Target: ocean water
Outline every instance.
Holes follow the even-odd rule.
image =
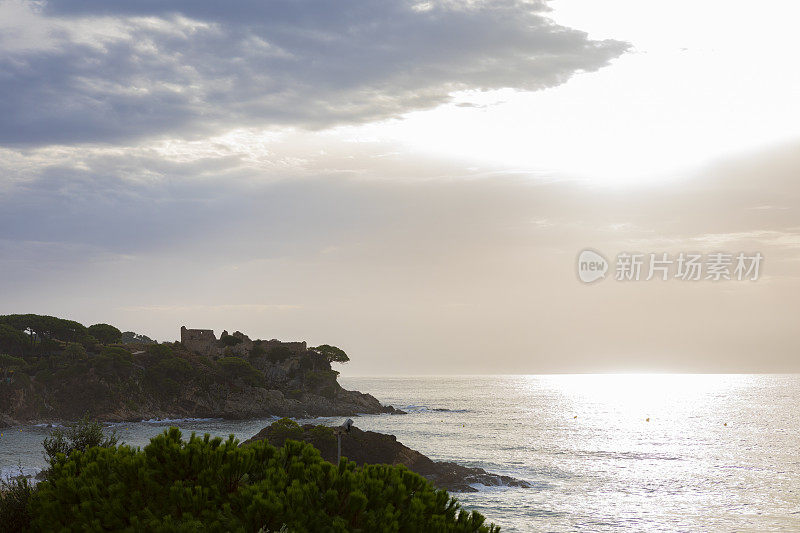
[[[401,442],[437,460],[453,461],[528,480],[534,488],[494,487],[457,495],[466,507],[478,510],[508,531],[800,531],[800,375],[667,375],[602,375],[340,378],[343,386],[371,393],[382,401],[409,411],[406,416],[366,415],[354,419],[359,428],[395,434]],[[124,442],[143,446],[149,438],[173,424],[189,431],[246,439],[271,422],[267,419],[250,421],[193,420],[152,421],[114,426]],[[19,467],[30,473],[42,467],[41,441],[50,429],[43,427],[4,428],[0,443],[0,467],[7,473]],[[336,424],[342,419],[317,419],[321,423]]]

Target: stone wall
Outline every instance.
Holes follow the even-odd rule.
[[[181,343],[190,351],[202,355],[212,357],[220,357],[226,354],[245,357],[253,350],[254,342],[248,336],[238,331],[229,336],[238,338],[241,342],[232,346],[225,347],[217,338],[212,330],[202,329],[188,329],[182,325],[181,330]],[[274,339],[261,342],[261,346],[268,352],[271,348],[282,347],[287,348],[293,355],[304,355],[307,351],[307,345],[306,341],[285,342]],[[228,332],[223,330],[220,339],[228,336]]]
[[[208,356],[215,356],[221,351],[218,345],[218,341],[213,330],[201,329],[187,329],[184,325],[181,328],[181,343],[189,350],[198,354]]]

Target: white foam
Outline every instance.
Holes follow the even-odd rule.
[[[222,419],[212,418],[194,418],[189,417],[185,418],[181,418],[169,419],[171,418],[159,419],[154,418],[147,420],[142,420],[141,423],[156,424],[185,423],[208,422],[216,421]]]

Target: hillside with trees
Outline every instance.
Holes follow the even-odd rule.
[[[193,353],[179,342],[159,343],[133,332],[124,332],[110,324],[96,324],[87,327],[75,321],[49,316],[28,314],[0,316],[0,427],[23,423],[74,420],[86,415],[105,421],[116,421],[187,417],[250,418],[268,416],[339,416],[363,413],[395,412],[391,407],[384,407],[372,396],[342,389],[337,380],[338,372],[331,368],[331,362],[346,362],[347,356],[340,348],[324,345],[298,353],[280,349],[256,340],[249,352],[213,358]],[[227,337],[219,340],[222,345],[232,343]]]

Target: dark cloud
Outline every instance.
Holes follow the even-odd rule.
[[[585,33],[556,25],[546,18],[542,2],[506,1],[463,4],[433,2],[427,8],[400,1],[375,2],[360,0],[336,2],[289,1],[224,3],[209,1],[159,2],[49,1],[35,23],[46,26],[53,42],[0,48],[0,143],[120,142],[134,138],[160,134],[201,135],[227,127],[285,125],[316,128],[381,119],[446,102],[453,90],[510,88],[533,90],[561,84],[576,72],[596,70],[627,49],[623,42],[590,40]],[[82,36],[86,21],[97,26],[113,25],[115,30]]]

